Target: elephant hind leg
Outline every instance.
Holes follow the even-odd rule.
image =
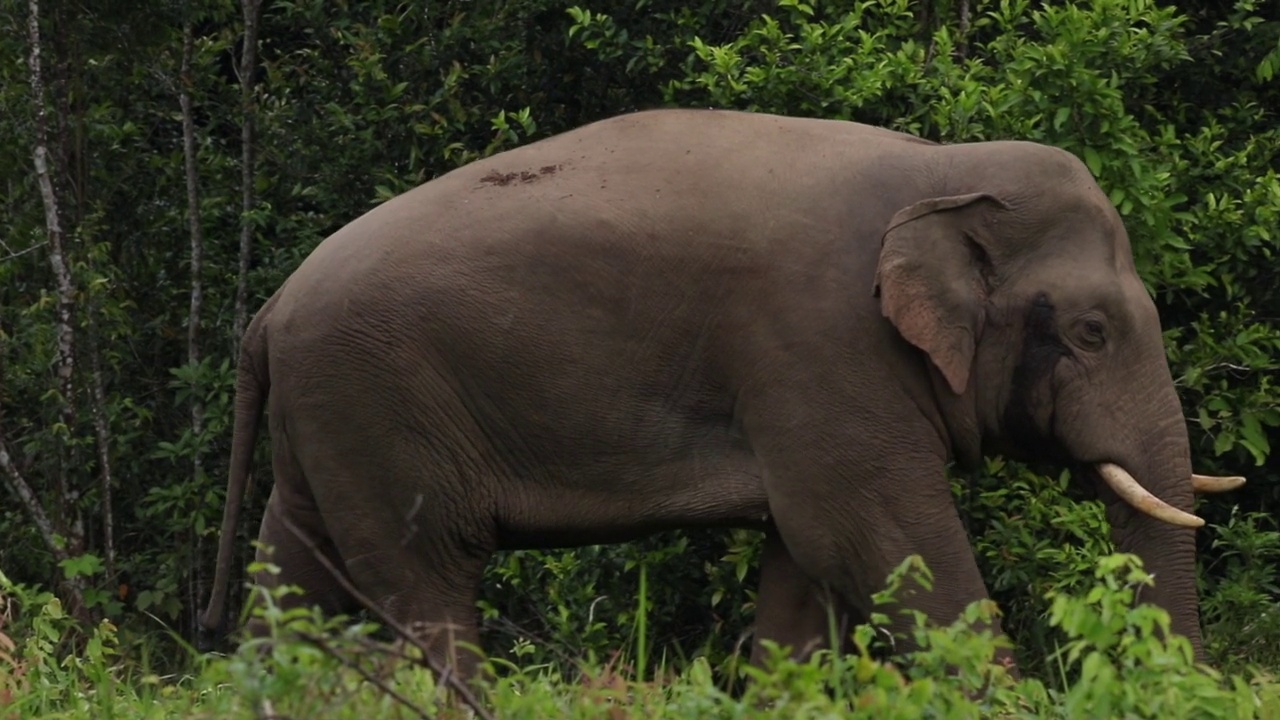
[[[486,566],[499,541],[493,503],[485,488],[493,486],[489,478],[470,475],[413,443],[413,438],[400,438],[396,452],[370,457],[336,443],[313,456],[324,465],[326,485],[317,491],[318,502],[330,524],[333,540],[357,591],[398,624],[410,630],[425,647],[434,666],[464,679],[472,679],[480,663],[479,611],[477,603]]]
[[[789,648],[792,659],[803,660],[816,651],[830,648],[833,635],[838,638],[841,652],[849,649],[847,639],[854,626],[863,622],[862,616],[846,603],[834,599],[834,595],[812,580],[793,559],[775,530],[767,532],[761,558],[761,575],[756,607],[755,639],[752,646],[751,663],[761,667],[767,654],[760,641],[768,640]]]
[[[263,570],[254,575],[255,584],[268,591],[284,586],[297,586],[303,592],[286,594],[280,601],[282,608],[318,606],[325,615],[333,615],[350,612],[356,609],[354,598],[344,589],[340,580],[321,558],[340,573],[345,573],[344,565],[333,542],[324,531],[324,524],[313,503],[308,507],[307,502],[287,499],[292,493],[278,484],[272,491],[262,522],[259,537],[261,547],[257,550],[256,560],[261,563],[270,563],[279,569],[277,574]],[[268,628],[261,618],[251,618],[246,628],[251,637],[261,637],[267,634]],[[250,601],[252,605],[261,605],[263,598],[256,590]],[[298,536],[303,533],[307,539]]]
[[[480,429],[467,425],[468,410],[449,397],[431,393],[429,378],[403,376],[396,395],[388,397],[357,382],[317,385],[287,407],[287,431],[334,545],[360,598],[417,636],[437,668],[449,667],[454,677],[473,678],[480,663],[478,654],[464,646],[479,648],[479,611],[476,605],[485,568],[498,543],[495,496],[499,485],[490,462],[497,454],[477,441]]]
[[[432,666],[437,669],[449,668],[450,672],[464,680],[475,679],[481,657],[477,604],[483,576],[490,554],[468,544],[469,550],[451,543],[430,543],[426,548],[413,545],[382,546],[373,552],[358,554],[347,564],[358,588],[372,590],[370,599],[402,626],[410,630],[425,649]]]

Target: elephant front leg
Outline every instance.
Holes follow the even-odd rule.
[[[895,656],[919,649],[913,633],[916,623],[912,611],[922,611],[933,625],[946,625],[956,620],[970,603],[989,597],[941,471],[936,490],[904,483],[887,483],[869,491],[847,490],[846,501],[829,502],[804,490],[792,489],[770,494],[771,509],[783,544],[795,563],[810,579],[833,589],[864,618],[875,612],[887,615]],[[885,588],[888,577],[911,555],[920,555],[929,571],[931,582],[920,582],[913,572],[906,573],[890,603],[876,605],[872,597]],[[1012,657],[1003,650],[994,659],[1008,665]],[[997,635],[1001,632],[998,619],[993,619],[989,628]]]
[[[989,597],[952,497],[945,471],[945,455],[936,432],[926,423],[882,416],[881,409],[849,403],[842,408],[829,397],[807,397],[794,393],[784,402],[773,403],[769,414],[756,418],[746,427],[761,465],[770,511],[785,550],[807,578],[833,590],[865,618],[876,612],[889,616],[895,656],[918,649],[913,632],[916,622],[910,611],[922,611],[935,626],[953,623],[970,603]],[[910,572],[903,580],[891,604],[875,606],[871,597],[885,588],[887,577],[911,555],[921,556],[932,576],[931,588],[915,580]],[[1003,651],[995,659],[1007,663],[1009,654]],[[991,621],[990,630],[1000,633],[998,620]]]
[[[753,665],[763,666],[769,653],[761,642],[767,640],[789,649],[791,658],[802,661],[818,650],[830,648],[834,640],[842,651],[849,649],[848,636],[854,626],[864,621],[846,602],[838,601],[832,593],[813,581],[793,560],[776,531],[769,531],[766,535],[760,561],[760,581],[756,604],[756,621],[750,661]]]

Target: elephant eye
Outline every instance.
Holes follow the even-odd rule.
[[[1082,340],[1089,346],[1095,348],[1101,347],[1105,341],[1105,326],[1100,320],[1094,319],[1086,319],[1082,325],[1083,333]]]

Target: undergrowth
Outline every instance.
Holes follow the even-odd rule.
[[[1107,555],[1095,567],[1091,586],[1081,592],[1050,592],[1048,622],[1056,634],[1056,648],[1044,664],[1054,670],[1045,677],[1012,678],[1003,666],[987,662],[1002,639],[977,629],[997,611],[991,601],[974,602],[954,624],[937,628],[916,613],[912,633],[921,649],[898,664],[879,659],[884,615],[852,631],[855,651],[839,657],[824,651],[803,662],[793,661],[777,646],[763,669],[740,664],[738,690],[702,656],[674,664],[658,654],[648,664],[640,642],[602,662],[584,662],[570,679],[552,665],[518,665],[502,659],[490,660],[479,713],[504,718],[801,718],[1279,718],[1280,683],[1259,668],[1243,667],[1228,675],[1195,664],[1186,638],[1165,635],[1170,621],[1163,609],[1132,603],[1138,588],[1152,581],[1133,555]],[[270,607],[263,613],[273,627],[269,645],[251,640],[228,656],[189,655],[189,673],[164,677],[149,671],[145,662],[122,653],[116,628],[107,621],[80,635],[53,594],[14,584],[0,574],[5,603],[0,626],[0,718],[335,718],[401,718],[465,716],[413,654],[374,639],[376,626]],[[907,559],[889,583],[908,576],[928,584],[929,572],[917,558]],[[644,592],[637,601],[639,617],[645,617]],[[635,627],[636,638],[644,636],[643,620]]]

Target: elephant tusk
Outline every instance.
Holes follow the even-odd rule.
[[[1178,526],[1196,528],[1204,525],[1204,520],[1196,516],[1173,507],[1156,497],[1140,485],[1129,473],[1119,466],[1111,463],[1099,463],[1096,468],[1100,476],[1117,495],[1137,510],[1157,519]]]
[[[1192,479],[1193,489],[1198,493],[1210,493],[1227,492],[1237,489],[1246,483],[1246,478],[1238,476],[1230,476],[1224,477],[1193,474]]]

